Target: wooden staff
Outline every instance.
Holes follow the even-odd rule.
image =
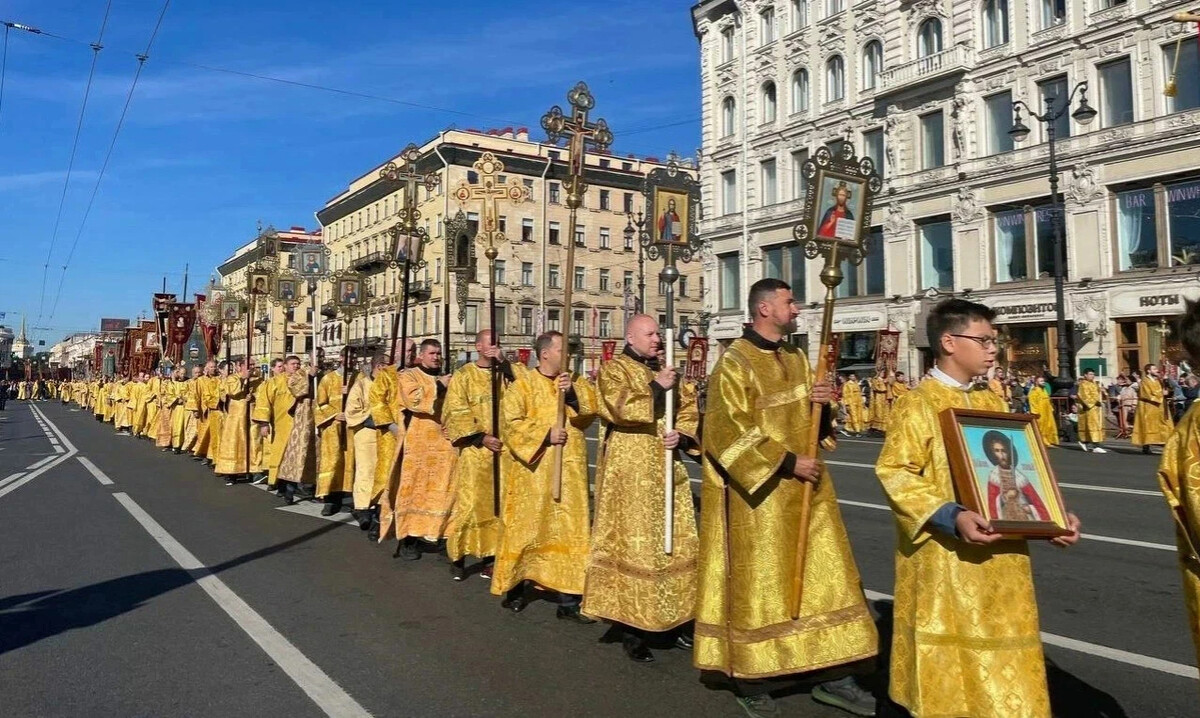
[[[250,482],[252,477],[251,464],[252,445],[251,440],[251,404],[252,398],[249,372],[251,366],[253,317],[256,310],[255,293],[252,289],[249,293],[249,304],[246,319],[246,354],[244,358],[247,374],[244,378],[246,396],[244,414],[244,434],[246,455],[245,462],[245,481]],[[265,375],[262,380],[266,381]]]
[[[821,327],[820,350],[815,378],[812,383],[813,388],[825,381],[829,371],[828,348],[832,339],[832,326],[836,287],[843,281],[843,274],[837,260],[838,244],[834,242],[829,245],[825,266],[819,276],[826,289]],[[789,609],[793,620],[799,619],[803,594],[804,575],[806,564],[812,500],[815,482],[802,481],[800,521],[794,564]],[[810,410],[810,426],[804,453],[805,457],[816,458],[818,454],[824,406],[813,401]]]

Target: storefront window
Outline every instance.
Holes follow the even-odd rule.
[[[920,227],[921,244],[920,248],[921,260],[921,269],[920,284],[921,288],[953,289],[954,283],[951,223],[947,221],[925,224]]]
[[[1038,273],[1039,278],[1054,277],[1054,255],[1055,251],[1054,232],[1054,224],[1061,215],[1061,208],[1043,207],[1034,211]],[[1063,272],[1065,277],[1067,274],[1067,268],[1064,260]]]
[[[1171,266],[1200,264],[1200,181],[1191,181],[1166,186],[1168,221],[1168,235],[1170,250]]]
[[[885,249],[882,228],[877,226],[871,230],[868,240],[867,254],[862,263],[856,266],[848,260],[842,260],[841,267],[844,279],[835,292],[838,298],[884,294],[884,255]]]
[[[1117,230],[1119,245],[1119,269],[1124,270],[1154,267],[1159,264],[1155,215],[1154,190],[1144,189],[1117,193]]]
[[[838,371],[857,371],[860,376],[867,376],[875,367],[875,349],[877,337],[877,332],[849,332],[840,335],[840,341],[838,363]]]
[[[764,260],[764,277],[779,279],[788,282],[792,289],[796,301],[803,302],[805,297],[804,260],[801,248],[795,244],[790,245],[780,245],[764,248],[763,252]]]
[[[741,299],[739,263],[739,257],[737,253],[719,255],[718,259],[720,275],[720,310],[733,310],[739,308]]]
[[[1040,375],[1050,365],[1049,334],[1046,327],[1032,326],[1009,326],[1006,331],[1009,337],[1008,362],[1012,370],[1025,375]]]
[[[1026,245],[1024,213],[1021,209],[1002,212],[998,212],[993,215],[993,226],[995,237],[995,274],[997,282],[1006,282],[1027,279]]]

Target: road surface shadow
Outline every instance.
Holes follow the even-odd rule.
[[[251,552],[208,568],[191,571],[179,568],[161,569],[125,576],[69,590],[39,591],[0,599],[0,655],[68,631],[90,627],[134,610],[156,597],[186,585],[203,576],[216,574],[309,541],[329,531],[339,528],[342,524],[332,523],[287,541]]]

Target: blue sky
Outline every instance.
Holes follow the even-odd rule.
[[[607,119],[616,136],[614,151],[663,156],[672,149],[691,157],[699,143],[699,87],[697,49],[686,0],[610,0],[587,2],[364,0],[329,2],[314,0],[172,0],[134,95],[129,113],[86,224],[83,218],[136,68],[162,6],[161,0],[113,0],[59,226],[54,232],[93,50],[107,0],[9,0],[0,7],[0,20],[23,23],[82,43],[10,31],[0,118],[0,310],[11,327],[23,312],[47,347],[69,332],[95,329],[101,316],[136,318],[166,276],[169,289],[180,292],[185,264],[190,264],[189,294],[206,284],[216,265],[255,233],[256,222],[315,227],[313,213],[355,177],[412,141],[422,142],[448,126],[485,128],[524,124],[540,139],[539,116],[582,78],[597,97],[597,115]],[[364,99],[200,69],[201,64],[382,96],[417,106]],[[62,268],[79,236],[65,275]]]

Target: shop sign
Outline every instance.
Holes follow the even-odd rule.
[[[1200,297],[1200,288],[1189,288],[1177,290],[1148,288],[1148,289],[1127,291],[1114,294],[1111,300],[1112,316],[1144,315],[1171,315],[1183,313],[1185,300]]]
[[[833,331],[844,332],[869,331],[884,328],[884,313],[876,311],[850,314],[840,316],[836,315],[833,320]]]
[[[1055,318],[1057,304],[1053,302],[1028,302],[1016,304],[993,305],[992,309],[996,312],[996,323],[1018,323],[1036,321]]]

